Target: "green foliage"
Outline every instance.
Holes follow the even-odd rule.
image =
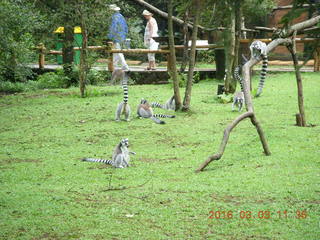
[[[224,94],[219,95],[218,94],[216,98],[218,102],[225,104],[229,103],[233,101],[233,96],[232,94],[228,94],[222,93]]]
[[[39,89],[38,82],[29,80],[29,81],[21,83],[22,82],[20,82],[0,81],[0,93],[5,93],[9,94],[23,92],[33,91]]]
[[[182,74],[183,73],[178,73],[177,78],[178,76],[179,87],[182,88],[186,87],[187,81],[187,75],[186,73]],[[171,77],[169,81],[172,82],[173,80]]]
[[[304,13],[309,11],[309,9],[303,7],[303,4],[310,4],[310,1],[308,0],[294,0],[292,4],[293,5],[292,9],[285,14],[282,18],[280,22],[282,25],[283,23],[285,27],[291,24],[293,20],[299,17]],[[319,6],[319,2],[317,5]]]
[[[1,81],[0,82],[0,92],[5,93],[12,93],[21,92],[25,91],[25,84],[20,82]]]
[[[131,40],[131,48],[145,48],[143,40],[143,34],[141,33],[144,29],[144,27],[143,20],[138,18],[129,18],[127,22],[128,24],[129,29],[128,38],[132,39]]]
[[[44,73],[44,74],[38,76],[37,81],[38,83],[38,87],[41,89],[48,88],[48,89],[53,88],[64,88],[68,86],[70,81],[70,79],[63,74],[63,71],[58,71],[57,73],[53,72]]]
[[[215,61],[215,56],[214,51],[213,49],[209,49],[209,50],[202,51],[198,51],[197,54],[197,61],[209,63],[214,63]]]
[[[295,73],[285,73],[270,76],[263,97],[254,100],[256,115],[264,130],[272,155],[267,157],[263,155],[256,129],[248,120],[242,121],[232,132],[222,160],[212,162],[204,172],[195,175],[194,170],[219,148],[224,128],[240,114],[231,110],[231,104],[207,103],[203,100],[213,99],[213,90],[217,88],[218,81],[202,81],[193,87],[192,111],[188,113],[176,112],[176,119],[167,119],[164,126],[155,124],[151,120],[134,118],[129,122],[114,122],[114,107],[121,101],[123,93],[119,86],[93,87],[98,91],[106,91],[106,96],[86,98],[75,97],[76,88],[48,90],[0,97],[0,179],[1,183],[0,194],[1,239],[223,239],[227,240],[236,239],[319,239],[319,155],[320,135],[319,80],[318,73],[303,73],[307,122],[318,126],[304,128],[294,126],[294,114],[297,110]],[[129,138],[131,150],[137,153],[132,159],[131,167],[124,169],[115,169],[103,164],[80,162],[83,157],[110,158],[114,147],[124,136]],[[173,94],[169,85],[135,85],[130,88],[130,105],[133,110],[142,97],[163,102]],[[233,211],[233,219],[209,219],[210,211]],[[255,219],[240,219],[240,211],[251,211]],[[268,211],[272,213],[270,219],[258,219],[258,211]],[[296,211],[307,210],[308,218],[296,218]],[[279,217],[277,211],[286,211],[288,217]],[[253,86],[258,85],[259,75],[253,78]],[[159,108],[155,113],[161,113]]]
[[[111,77],[109,72],[104,72],[93,69],[90,69],[90,70],[87,75],[87,83],[93,85],[98,85],[106,82],[106,79],[110,79]]]
[[[193,79],[193,83],[199,83],[200,81],[200,72],[198,71],[199,72],[194,72]]]
[[[205,6],[206,6],[203,10],[201,14],[201,25],[211,28],[224,26],[224,27],[228,26],[228,21],[229,21],[227,16],[230,15],[230,9],[231,11],[230,5],[236,1],[230,0],[225,1],[215,0],[205,0]],[[255,26],[259,25],[264,24],[266,16],[271,12],[273,7],[275,6],[275,2],[272,0],[240,0],[236,2],[243,4],[243,15],[245,19],[246,26],[250,27],[251,26]]]
[[[31,60],[30,59],[34,56],[32,48],[34,44],[33,41],[33,37],[30,33],[30,31],[33,27],[36,14],[31,11],[31,6],[27,3],[23,3],[20,1],[12,1],[4,0],[0,2],[0,23],[1,21],[0,34],[1,38],[0,45],[0,80],[5,81],[26,81],[26,78],[32,74],[30,70],[23,65]]]
[[[263,26],[265,25],[266,17],[272,12],[272,8],[275,7],[275,1],[271,0],[245,0],[244,3],[243,10],[243,14],[245,18],[246,24],[246,25],[251,26]]]

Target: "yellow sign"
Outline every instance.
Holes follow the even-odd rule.
[[[59,27],[53,32],[56,33],[64,33],[64,27]],[[78,27],[74,27],[74,33],[81,33],[81,27],[77,26]]]

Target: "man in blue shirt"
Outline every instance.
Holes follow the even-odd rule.
[[[112,11],[114,11],[114,14],[112,15],[111,24],[109,28],[109,32],[107,38],[112,40],[116,49],[121,49],[121,47],[124,43],[126,39],[128,32],[128,27],[125,19],[121,13],[120,14],[120,9],[117,5],[113,4],[109,6]],[[114,53],[113,64],[115,67],[120,63],[122,69],[125,70],[129,70],[129,68],[125,60],[123,53]]]

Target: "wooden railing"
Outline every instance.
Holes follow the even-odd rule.
[[[131,54],[129,53],[142,54],[152,53],[161,54],[165,54],[167,58],[167,68],[170,69],[170,51],[168,50],[168,46],[165,45],[160,47],[161,48],[157,50],[141,49],[113,49],[113,42],[108,42],[107,46],[88,46],[88,50],[105,51],[109,55],[108,64],[108,71],[114,71],[113,60],[113,53],[118,53]],[[41,42],[36,48],[39,54],[39,68],[44,70],[45,64],[45,55],[47,54],[62,55],[62,51],[52,50],[46,50],[45,46]],[[317,48],[314,53],[314,71],[320,71],[320,48]],[[196,46],[197,49],[202,48],[207,49],[207,48],[211,49],[224,47],[222,45],[212,44],[202,45]],[[296,41],[298,43],[308,43],[313,42],[317,39],[312,38],[308,38],[302,39],[297,38]],[[241,39],[239,43],[249,43],[253,41],[253,39]],[[182,45],[175,45],[176,50],[180,50],[185,47]],[[257,39],[267,43],[272,41],[272,39]],[[81,50],[81,47],[74,47],[74,50]]]

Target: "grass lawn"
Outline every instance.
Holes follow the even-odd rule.
[[[218,149],[225,127],[240,113],[231,111],[231,104],[220,104],[214,99],[218,82],[214,80],[206,80],[194,85],[192,94],[192,111],[188,113],[178,112],[176,119],[166,119],[167,125],[158,125],[148,119],[135,119],[135,109],[141,97],[162,102],[172,95],[171,85],[137,85],[129,87],[129,100],[133,113],[132,122],[114,122],[114,113],[116,106],[122,99],[122,89],[118,86],[89,86],[90,97],[81,99],[77,88],[30,92],[0,97],[0,160],[1,164],[0,181],[0,239],[265,239],[320,239],[319,216],[320,206],[319,168],[320,162],[320,73],[303,73],[306,115],[308,124],[317,126],[304,128],[294,126],[297,109],[297,91],[294,73],[269,74],[262,97],[254,100],[254,107],[266,135],[272,155],[265,157],[255,129],[247,119],[232,131],[224,156],[221,160],[211,163],[203,173],[195,174],[195,170],[207,157]],[[138,154],[132,158],[132,167],[118,170],[100,163],[80,162],[82,157],[101,157],[109,159],[116,144],[124,137],[128,137],[131,144],[131,150]],[[166,113],[156,108],[155,113]],[[256,75],[254,86],[258,86]]]

